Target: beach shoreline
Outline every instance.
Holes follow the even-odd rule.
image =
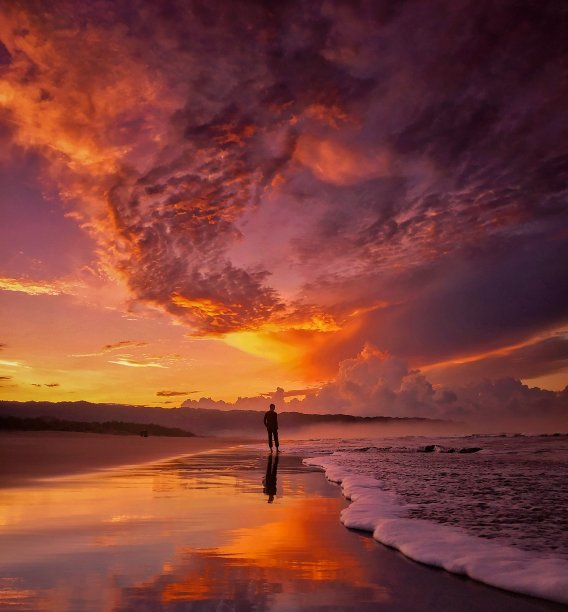
[[[121,604],[111,609],[168,609],[191,602],[297,610],[329,609],[342,610],[422,610],[478,612],[494,609],[506,612],[556,611],[563,608],[553,603],[499,590],[410,560],[360,532],[347,529],[339,521],[341,511],[349,505],[338,486],[328,482],[320,469],[303,466],[299,456],[273,454],[217,438],[204,440],[173,459],[107,470],[98,474],[84,474],[4,490],[7,518],[0,539],[0,570],[6,578],[9,592],[26,594],[35,610],[50,610],[51,597],[61,597],[60,575],[66,577],[65,589],[73,599],[77,610],[101,609],[102,596]],[[81,585],[95,582],[98,588],[84,593]],[[267,477],[278,468],[273,492]],[[107,442],[98,438],[99,451]],[[96,553],[96,565],[88,560]]]
[[[23,486],[27,486],[41,479],[69,476],[101,470],[171,459],[179,456],[216,449],[231,447],[243,442],[240,438],[194,437],[180,437],[152,436],[148,437],[75,432],[43,431],[27,432],[0,432],[0,488]]]

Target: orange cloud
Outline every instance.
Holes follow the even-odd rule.
[[[328,137],[322,138],[309,134],[304,134],[299,137],[294,154],[294,158],[313,172],[316,177],[323,181],[339,185],[349,185],[368,179],[391,175],[393,171],[393,163],[391,157],[386,150],[375,150],[371,152],[367,152]]]
[[[205,298],[189,298],[177,293],[173,293],[172,298],[173,304],[192,311],[199,318],[214,320],[220,318],[235,316],[241,305],[237,304],[233,305],[228,305],[216,300]]]
[[[0,360],[0,366],[3,366],[11,368],[29,368],[29,366],[25,365],[23,362],[15,360]]]
[[[24,293],[30,295],[57,295],[75,293],[79,285],[64,281],[35,281],[24,278],[14,278],[4,277],[0,279],[0,290]]]
[[[304,111],[304,116],[311,119],[315,119],[334,128],[338,128],[340,125],[348,123],[356,123],[338,104],[326,105],[317,102],[306,107]]]
[[[531,339],[496,349],[454,358],[421,366],[421,369],[426,372],[432,369],[443,368],[443,367],[460,365],[472,363],[492,357],[501,356],[506,356],[519,349],[530,345],[534,343],[536,339],[532,338]]]
[[[130,367],[141,368],[147,367],[160,368],[168,368],[165,365],[151,361],[140,361],[131,359],[123,358],[119,358],[115,360],[109,360],[109,363]]]
[[[167,96],[159,75],[149,73],[135,55],[137,46],[126,38],[121,29],[91,21],[81,29],[69,6],[62,6],[58,14],[45,11],[39,14],[14,5],[4,11],[0,35],[13,60],[0,83],[0,105],[10,113],[12,124],[17,128],[14,136],[19,145],[41,149],[55,163],[65,165],[75,171],[101,177],[115,172],[125,155],[132,151],[132,131],[125,126],[127,120],[143,119],[144,127],[155,118],[157,107],[172,108],[172,91]],[[136,105],[127,105],[124,101],[136,99]],[[120,62],[115,61],[116,53],[120,53]],[[76,44],[79,35],[83,44]]]
[[[13,143],[40,153],[48,163],[45,179],[56,185],[72,217],[98,244],[99,267],[109,276],[125,280],[134,299],[144,301],[172,314],[191,328],[194,335],[220,335],[236,331],[262,329],[265,334],[288,330],[330,332],[340,328],[326,312],[299,316],[283,315],[284,305],[277,293],[264,283],[268,273],[237,268],[223,256],[228,243],[240,236],[233,224],[278,175],[279,167],[293,150],[293,139],[286,136],[280,149],[266,162],[250,164],[251,144],[266,127],[253,123],[248,115],[229,107],[209,117],[210,100],[195,96],[199,110],[210,118],[199,123],[180,110],[188,103],[162,66],[160,55],[133,37],[125,36],[122,27],[88,18],[83,25],[72,6],[64,3],[57,12],[44,11],[40,16],[19,6],[10,7],[0,27],[0,36],[12,57],[0,83],[0,105],[13,127]],[[68,291],[63,283],[48,284],[9,279],[0,289],[55,295]],[[318,102],[307,107],[306,117],[328,124],[347,120],[340,104],[324,105]],[[323,142],[314,146],[322,164],[334,164],[348,152],[339,145],[333,147]],[[353,154],[340,169],[337,181],[348,181],[365,167]],[[165,45],[164,52],[169,54],[169,44],[158,29],[153,34],[153,46]],[[285,103],[272,112],[289,118]],[[310,147],[306,138],[299,143],[298,155]],[[183,68],[191,78],[190,66]],[[79,34],[84,44],[76,45]]]
[[[387,39],[400,36],[395,16],[379,49],[364,46],[376,26],[363,19],[350,34],[352,22],[328,7],[329,15],[310,13],[305,52],[276,62],[266,48],[266,11],[240,7],[242,22],[225,9],[206,27],[193,7],[162,12],[157,2],[135,3],[125,12],[114,3],[84,3],[62,0],[33,8],[29,2],[5,2],[0,28],[3,52],[0,79],[0,112],[7,140],[37,157],[45,191],[64,201],[65,213],[96,241],[99,274],[123,281],[134,309],[143,303],[173,316],[196,336],[226,337],[235,347],[282,362],[310,361],[319,364],[352,355],[369,339],[411,357],[439,340],[428,341],[431,307],[412,314],[428,281],[435,290],[468,282],[457,266],[461,259],[479,271],[478,254],[529,249],[534,239],[535,290],[523,289],[518,296],[533,295],[535,303],[516,316],[526,328],[537,330],[561,311],[560,293],[541,298],[540,286],[552,291],[565,284],[559,271],[540,278],[560,260],[545,235],[560,237],[555,215],[562,210],[557,165],[562,146],[555,126],[526,133],[533,158],[492,146],[497,142],[513,142],[529,123],[507,106],[517,98],[488,89],[490,96],[453,97],[463,89],[445,81],[452,71],[438,70],[436,83],[414,78],[418,71],[429,71],[432,57],[444,65],[448,47],[431,39],[432,56],[410,59]],[[10,278],[0,280],[0,289],[44,296],[74,292],[71,284]],[[373,311],[382,300],[406,302],[407,324],[383,324]],[[551,106],[542,116],[555,121],[557,81],[548,77],[538,82]],[[298,33],[275,14],[284,44],[296,45]],[[484,328],[493,295],[468,320]],[[508,54],[525,51],[506,38],[510,25],[507,18],[500,49]],[[431,351],[432,360],[468,352],[460,335],[458,350]],[[442,328],[462,330],[460,307]],[[527,267],[519,260],[502,278],[512,278]],[[324,24],[333,33],[324,45],[316,32]],[[152,368],[122,355],[120,365]],[[405,344],[387,340],[407,334],[417,339]],[[470,352],[496,344],[470,341]],[[244,243],[239,266],[231,247]],[[410,96],[400,84],[408,82],[421,93]],[[421,24],[413,32],[420,38],[432,30]],[[471,53],[461,40],[453,40],[456,50]],[[355,297],[342,289],[353,279]],[[294,298],[319,307],[295,307]],[[425,320],[423,337],[412,328]],[[356,341],[350,335],[358,323],[361,329]],[[494,95],[491,113],[484,105]],[[481,59],[479,75],[488,72]],[[339,347],[338,336],[350,341]],[[351,317],[346,304],[355,304]]]
[[[293,369],[302,370],[306,365],[303,358],[306,353],[306,348],[325,345],[337,333],[343,330],[344,320],[336,318],[320,309],[312,306],[296,304],[294,308],[286,310],[251,329],[243,329],[225,334],[224,339],[227,344],[254,355],[262,357]],[[311,378],[311,373],[305,370],[302,375]]]
[[[91,19],[85,7],[86,17],[82,22],[71,4],[62,2],[56,11],[31,11],[21,4],[4,7],[0,36],[11,57],[0,78],[0,109],[10,125],[12,141],[17,146],[37,152],[48,162],[42,166],[43,179],[51,190],[55,185],[62,200],[71,210],[67,211],[99,244],[100,265],[110,276],[115,275],[116,257],[126,246],[116,231],[116,220],[106,201],[106,195],[127,162],[130,166],[145,162],[168,127],[168,117],[180,102],[173,87],[165,83],[162,75],[149,67],[150,58],[140,59],[138,42],[124,35],[123,28]]]
[[[92,357],[105,355],[107,353],[112,352],[116,350],[121,349],[128,347],[141,347],[149,345],[147,342],[139,341],[132,341],[126,340],[124,341],[119,341],[115,343],[104,345],[100,351],[91,353],[75,354],[69,356],[74,357]]]

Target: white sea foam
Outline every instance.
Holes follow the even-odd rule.
[[[397,549],[409,558],[504,589],[568,604],[568,560],[541,550],[528,550],[508,544],[506,539],[478,537],[462,527],[420,518],[421,503],[408,503],[384,482],[370,475],[382,461],[380,457],[371,457],[374,448],[384,458],[384,453],[415,451],[423,446],[423,441],[416,441],[408,448],[399,445],[386,448],[372,446],[362,447],[351,441],[340,441],[341,451],[329,451],[330,445],[313,441],[296,450],[304,454],[307,449],[328,452],[328,454],[303,460],[305,464],[323,468],[328,479],[341,485],[344,496],[352,502],[341,514],[341,522],[347,527],[371,532],[377,541]],[[503,446],[497,445],[488,451],[498,457],[514,454],[514,447],[510,444]],[[451,516],[454,491],[445,495],[444,506]],[[466,457],[456,455],[455,459],[463,462],[456,469],[465,466]],[[529,450],[537,454],[540,447],[537,440]],[[460,514],[459,501],[453,508],[453,514]],[[472,471],[470,466],[460,474]],[[516,525],[517,531],[523,525]],[[528,444],[523,442],[525,450]]]

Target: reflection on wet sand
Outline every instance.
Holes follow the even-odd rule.
[[[299,609],[310,600],[310,593],[321,602],[351,601],[354,588],[364,600],[385,600],[386,591],[366,581],[367,570],[345,542],[329,537],[325,524],[342,533],[337,517],[344,503],[318,473],[303,470],[296,458],[269,457],[264,471],[264,458],[247,455],[220,453],[93,476],[56,481],[24,489],[8,489],[3,492],[3,529],[0,535],[0,574],[5,577],[0,585],[0,602],[11,609],[51,610],[56,609],[160,609],[181,602],[241,602],[262,609],[285,606]],[[265,505],[275,500],[280,460],[279,504]]]
[[[268,457],[266,472],[263,482],[264,487],[263,490],[264,494],[268,496],[268,503],[272,503],[277,492],[277,473],[279,457],[278,453],[274,458],[272,452]]]
[[[207,601],[212,602],[234,601],[242,604],[247,603],[257,609],[269,609],[273,606],[283,609],[300,609],[311,605],[328,606],[349,606],[353,600],[372,601],[388,600],[386,589],[363,581],[355,575],[358,570],[364,575],[364,568],[359,564],[352,563],[345,576],[341,564],[343,556],[334,561],[316,558],[317,551],[299,560],[295,558],[295,542],[287,550],[275,546],[266,550],[243,555],[228,550],[192,551],[181,553],[175,567],[158,577],[150,584],[146,582],[123,592],[122,605],[126,608],[135,607],[137,600],[162,605],[177,602]],[[265,554],[269,552],[277,556],[271,559]]]
[[[329,536],[336,530],[338,514],[344,503],[337,497],[316,496],[308,499],[302,495],[293,495],[286,505],[275,507],[253,526],[227,530],[224,543],[210,549],[179,548],[174,561],[151,582],[146,581],[122,592],[121,605],[128,609],[143,601],[158,608],[165,605],[183,602],[238,602],[242,605],[247,603],[257,609],[300,609],[316,605],[351,607],[353,600],[383,602],[388,601],[388,590],[372,582],[365,566],[353,551],[355,542]],[[276,478],[279,458],[268,458],[266,474],[263,480],[263,492],[271,502],[276,494]],[[308,481],[320,475],[305,473],[304,478]],[[343,531],[343,535],[349,540],[350,533]],[[328,523],[333,529],[326,530]]]
[[[307,610],[320,609],[352,610],[417,609],[444,611],[457,609],[519,611],[542,610],[541,604],[499,592],[412,563],[378,545],[373,540],[356,535],[341,526],[337,517],[346,503],[320,473],[304,468],[296,457],[283,456],[271,461],[245,451],[207,453],[172,461],[51,482],[41,486],[1,490],[0,559],[0,610],[110,610]]]

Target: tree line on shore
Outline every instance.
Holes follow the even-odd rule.
[[[122,435],[129,435],[179,437],[193,437],[195,434],[180,428],[167,427],[150,423],[137,423],[121,421],[80,421],[64,420],[51,417],[21,417],[4,415],[0,417],[0,430],[9,431],[62,431]]]

